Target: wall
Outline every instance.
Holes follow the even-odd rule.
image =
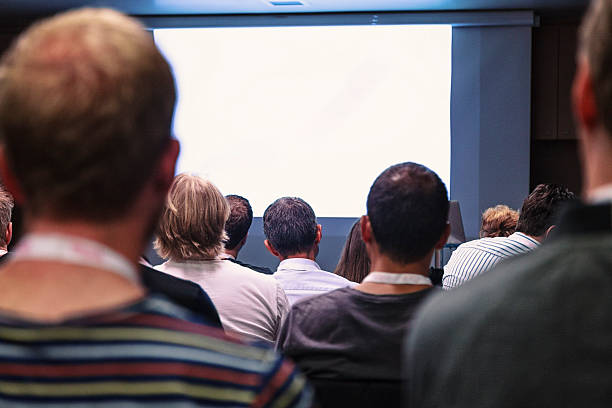
[[[555,183],[564,184],[577,193],[581,191],[582,184],[578,156],[578,145],[571,107],[571,87],[576,67],[575,58],[576,53],[578,22],[574,21],[558,23],[554,22],[549,24],[543,21],[542,26],[534,29],[533,41],[532,124],[531,134],[530,185],[533,189],[538,183]]]
[[[459,201],[461,208],[467,239],[478,237],[481,214],[487,208],[502,203],[515,207],[519,206],[529,189],[531,57],[531,27],[519,26],[515,27],[474,27],[453,29],[453,62],[451,104],[451,199]]]

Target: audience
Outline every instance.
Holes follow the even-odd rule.
[[[253,212],[249,202],[246,198],[236,195],[227,195],[226,198],[230,207],[230,215],[226,223],[225,228],[228,238],[224,246],[224,254],[223,258],[258,272],[266,274],[273,274],[269,268],[251,265],[240,261],[237,258],[239,252],[246,243],[249,229],[252,223],[253,216]]]
[[[479,234],[480,238],[508,237],[515,232],[519,216],[519,212],[505,205],[497,205],[497,206],[489,208],[483,213],[481,227]]]
[[[413,316],[419,305],[434,290],[428,277],[429,267],[434,250],[443,247],[451,230],[447,222],[449,203],[445,186],[436,174],[424,166],[414,163],[403,163],[388,168],[374,181],[367,199],[367,215],[361,218],[361,231],[372,265],[370,274],[356,287],[339,289],[295,303],[283,326],[277,345],[285,355],[291,357],[316,386],[319,400],[324,406],[371,407],[399,406],[401,378],[401,346],[405,332],[410,329]]]
[[[612,318],[612,182],[612,0],[593,0],[580,31],[578,61],[573,90],[573,100],[581,151],[585,205],[578,205],[566,211],[553,238],[534,252],[507,262],[461,289],[433,299],[425,305],[415,322],[408,344],[406,368],[410,375],[410,406],[417,407],[565,407],[607,407],[612,405],[612,350],[610,343]]]
[[[12,227],[11,216],[14,204],[13,197],[5,189],[1,184],[0,187],[0,258],[7,254],[9,245],[11,241],[13,228]]]
[[[280,285],[273,278],[220,258],[223,253],[223,243],[227,238],[224,228],[230,213],[228,202],[217,188],[211,183],[196,176],[181,174],[174,179],[160,220],[155,243],[159,255],[169,261],[157,267],[163,272],[198,283],[210,296],[217,309],[226,332],[240,335],[248,339],[274,342],[282,320],[289,308],[287,299]]]
[[[265,210],[263,218],[263,226],[266,239],[264,243],[269,252],[281,260],[276,272],[273,275],[282,286],[291,304],[306,297],[343,287],[350,286],[352,282],[331,272],[323,271],[315,261],[319,250],[318,246],[322,236],[321,225],[317,224],[315,214],[310,205],[300,198],[294,197],[284,197],[278,199]]]
[[[444,268],[443,283],[443,289],[452,289],[488,271],[503,259],[521,254],[532,250],[539,246],[552,230],[563,206],[575,199],[575,195],[564,187],[553,184],[539,184],[524,201],[520,213],[515,232],[507,237],[482,238],[461,244],[452,254]]]
[[[33,26],[23,33],[0,62],[0,131],[3,145],[0,151],[0,172],[4,183],[25,212],[25,235],[0,270],[0,406],[182,406],[302,406],[308,404],[309,392],[291,365],[264,347],[247,345],[226,336],[221,330],[201,325],[199,317],[157,295],[147,295],[137,272],[138,260],[154,226],[172,180],[179,146],[170,136],[176,91],[170,67],[156,48],[152,38],[142,25],[124,15],[105,9],[86,9],[58,15]]]
[[[360,219],[353,224],[343,249],[338,263],[334,272],[335,274],[343,277],[353,282],[360,283],[370,271],[370,260],[366,250],[365,244],[361,236]]]

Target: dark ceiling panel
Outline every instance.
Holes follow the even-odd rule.
[[[459,10],[534,10],[538,12],[579,12],[588,4],[588,0],[309,0],[272,2],[268,0],[0,0],[0,17],[44,15],[79,6],[100,6],[116,8],[130,14],[139,15],[221,14],[268,13],[307,13],[330,12],[389,11],[436,11]]]

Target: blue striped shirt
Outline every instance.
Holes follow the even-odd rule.
[[[479,275],[489,270],[503,259],[516,255],[527,252],[535,248],[539,245],[538,241],[531,237],[519,232],[516,232],[508,237],[483,238],[464,243],[457,248],[452,254],[448,262],[444,267],[443,284],[443,288],[446,290],[454,288]]]

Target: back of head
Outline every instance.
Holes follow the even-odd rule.
[[[315,214],[310,205],[300,198],[294,197],[284,197],[278,199],[265,210],[263,217],[263,222],[264,234],[271,245],[278,251],[281,256],[285,257],[300,253],[306,252],[312,248],[315,242],[317,231],[317,223]]]
[[[575,195],[565,187],[557,184],[539,184],[524,201],[520,213],[516,228],[516,231],[534,237],[543,236],[550,227],[554,225],[562,207],[568,202],[576,199]]]
[[[11,220],[12,211],[14,204],[13,198],[0,184],[0,247],[5,249],[8,244],[6,232],[8,227]]]
[[[581,26],[579,38],[579,53],[587,58],[593,83],[593,89],[599,117],[608,133],[612,137],[612,88],[612,45],[612,2],[608,0],[593,0]]]
[[[153,167],[170,139],[175,96],[175,87],[170,67],[155,46],[152,38],[138,22],[118,12],[106,9],[82,9],[59,15],[32,26],[13,45],[0,63],[0,134],[5,145],[10,166],[25,197],[24,209],[30,214],[66,218],[101,221],[120,216],[130,206],[150,175]]]
[[[169,191],[166,203],[161,217],[156,235],[155,247],[161,257],[175,261],[198,260],[208,260],[217,258],[223,250],[223,243],[227,238],[224,228],[230,212],[228,203],[223,195],[211,182],[192,175],[182,174],[176,176]]]
[[[361,282],[367,275],[370,271],[371,262],[367,253],[365,244],[362,238],[361,231],[361,223],[359,219],[352,227],[342,251],[341,256],[334,273],[354,282]]]
[[[378,176],[371,188],[367,200],[367,212],[372,228],[375,240],[381,252],[396,262],[403,263],[410,263],[421,259],[429,253],[440,239],[447,224],[449,205],[446,187],[436,173],[424,166],[410,162],[391,166]]]
[[[250,203],[246,198],[236,195],[226,195],[226,199],[230,207],[230,215],[226,223],[225,228],[228,238],[227,242],[225,244],[225,248],[231,250],[237,247],[237,246],[247,234],[252,223],[253,213]]]
[[[480,234],[479,234],[481,238],[488,237],[507,237],[515,232],[519,215],[518,211],[512,209],[505,205],[498,205],[488,209],[483,213]]]

